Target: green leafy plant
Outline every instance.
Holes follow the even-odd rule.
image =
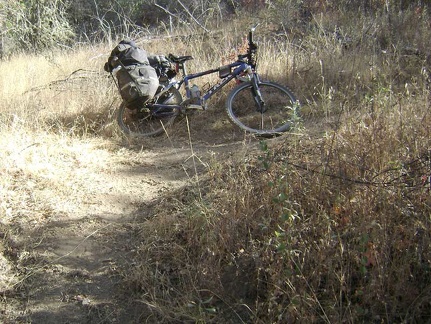
[[[11,52],[19,50],[38,50],[51,49],[63,45],[67,45],[75,36],[74,32],[67,15],[68,2],[61,0],[50,1],[46,0],[36,0],[20,1],[6,0],[0,3],[0,13],[2,17],[2,25],[4,38],[3,42],[7,43],[2,45]]]

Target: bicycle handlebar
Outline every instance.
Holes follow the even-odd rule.
[[[261,23],[257,23],[256,25],[251,27],[249,31],[248,38],[249,45],[251,44],[255,44],[253,42],[253,33],[255,30],[260,24]]]
[[[256,67],[256,60],[257,46],[258,45],[253,42],[253,33],[255,30],[259,25],[259,23],[254,26],[250,28],[248,35],[248,47],[247,54],[245,55],[239,55],[239,59],[243,58],[247,58],[248,59],[248,63],[254,68]]]
[[[256,43],[254,43],[253,38],[253,34],[255,30],[260,24],[261,23],[258,23],[250,28],[248,35],[248,46],[247,53],[245,54],[239,54],[238,56],[238,60],[244,61],[242,60],[247,59],[247,63],[253,67],[251,68],[256,68],[256,56],[258,47]],[[190,56],[176,56],[172,54],[168,54],[168,58],[171,62],[179,64],[184,63],[188,60],[193,58]]]

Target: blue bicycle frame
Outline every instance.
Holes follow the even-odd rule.
[[[202,106],[202,109],[205,109],[205,102],[209,99],[229,82],[236,77],[248,69],[251,66],[240,60],[225,66],[201,72],[185,75],[180,81],[169,84],[161,93],[162,94],[167,91],[172,87],[176,87],[178,90],[184,83],[187,99],[191,99],[191,93],[189,85],[191,80],[207,75],[219,72],[221,68],[228,69],[230,72],[219,82],[206,91],[194,104]],[[152,109],[152,113],[156,116],[166,115],[176,113],[178,111],[182,112],[188,106],[178,105],[170,105],[154,103],[151,103],[146,106]],[[165,110],[169,108],[169,111]]]

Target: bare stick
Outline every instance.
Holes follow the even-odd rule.
[[[195,23],[203,29],[204,29],[205,32],[209,32],[209,30],[204,27],[190,12],[187,8],[180,0],[176,0],[183,8],[186,12],[192,19]]]
[[[167,9],[160,5],[156,3],[154,3],[155,6],[161,9],[171,17],[174,17],[178,19],[183,22],[180,17],[175,14],[171,12]]]

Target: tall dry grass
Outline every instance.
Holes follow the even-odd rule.
[[[284,322],[423,322],[429,319],[431,243],[430,228],[430,176],[429,129],[425,126],[430,121],[428,95],[411,96],[406,94],[394,107],[386,97],[370,111],[364,109],[340,121],[340,127],[317,138],[310,138],[306,132],[301,137],[287,137],[281,140],[262,142],[259,150],[244,149],[242,153],[224,162],[214,161],[209,169],[209,178],[204,184],[206,194],[202,197],[197,190],[180,191],[171,201],[154,207],[151,220],[143,223],[134,268],[124,272],[125,281],[142,303],[150,306],[152,320],[163,322],[171,321],[253,323]]]
[[[97,183],[97,172],[114,167],[110,149],[112,142],[109,138],[118,138],[118,133],[110,118],[111,105],[114,101],[114,92],[99,66],[103,58],[98,57],[107,50],[103,48],[88,47],[70,52],[47,53],[43,55],[29,55],[21,54],[0,62],[2,73],[0,77],[1,91],[0,112],[0,229],[2,236],[0,247],[3,256],[9,257],[1,259],[1,268],[10,270],[2,274],[2,282],[9,284],[2,287],[2,291],[13,290],[16,284],[20,282],[19,263],[30,257],[32,252],[31,247],[25,247],[26,237],[22,235],[23,231],[40,229],[50,222],[74,213],[85,203],[95,190],[99,189]],[[15,260],[17,265],[7,264]],[[23,249],[19,252],[17,246]]]
[[[37,131],[42,129],[47,130],[54,128],[60,131],[70,132],[75,130],[81,133],[86,132],[86,128],[94,128],[101,125],[92,125],[105,122],[94,117],[98,114],[105,113],[115,98],[115,94],[109,85],[109,79],[102,72],[100,65],[107,48],[98,48],[78,49],[74,51],[62,51],[37,56],[21,54],[0,63],[3,71],[0,82],[2,89],[2,120],[16,119]],[[76,122],[76,129],[72,126]],[[85,123],[81,119],[87,119]]]
[[[206,182],[198,189],[184,190],[152,209],[152,218],[143,223],[134,268],[124,271],[125,282],[152,314],[146,319],[161,322],[289,323],[294,322],[429,322],[431,252],[430,201],[429,73],[429,53],[424,49],[429,39],[428,17],[417,17],[415,22],[405,20],[415,12],[387,16],[350,17],[359,29],[345,25],[345,39],[334,38],[334,26],[324,17],[317,17],[313,28],[301,41],[289,39],[289,34],[281,35],[286,40],[282,45],[264,41],[262,72],[281,80],[289,80],[304,104],[304,128],[278,139],[260,142],[254,149],[246,146],[231,159],[211,162]],[[280,53],[273,48],[289,50]],[[394,33],[395,25],[402,33]],[[408,38],[408,31],[416,33]]]
[[[191,186],[162,199],[147,210],[136,241],[136,254],[131,267],[122,269],[123,283],[129,293],[147,307],[142,313],[149,314],[147,320],[155,322],[220,322],[243,323],[295,322],[429,322],[430,279],[430,207],[429,65],[427,17],[406,20],[415,13],[406,11],[404,16],[395,14],[389,20],[382,16],[318,16],[300,39],[268,25],[261,26],[259,71],[266,77],[290,85],[304,104],[304,120],[301,128],[278,139],[262,141],[247,137],[244,146],[230,158],[212,161],[198,188]],[[1,197],[0,216],[3,226],[30,218],[44,220],[83,198],[92,189],[86,179],[96,169],[86,168],[81,177],[75,178],[77,166],[110,163],[104,145],[122,142],[111,117],[117,93],[101,68],[111,48],[105,45],[37,57],[22,55],[0,63],[2,92],[1,109]],[[215,39],[171,37],[139,43],[151,53],[193,54],[188,70],[195,71],[220,65],[233,47],[241,43],[241,37],[223,31]],[[198,136],[217,123],[220,135],[227,130],[218,119],[223,110],[208,113],[194,124]],[[340,23],[340,31],[350,40],[345,43],[334,37],[334,22]],[[214,100],[214,107],[222,108],[223,100]],[[393,33],[394,26],[403,32]]]

